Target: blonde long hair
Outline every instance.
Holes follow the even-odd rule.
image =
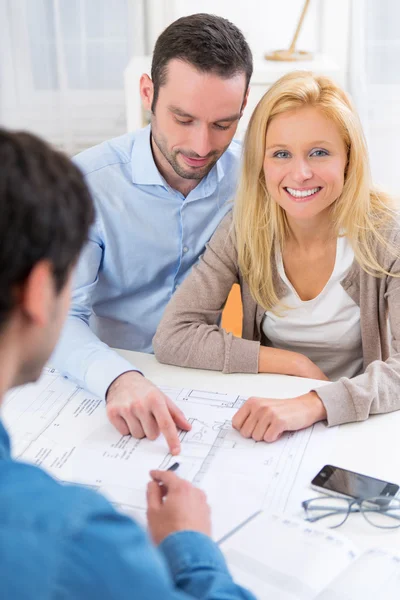
[[[289,234],[289,229],[285,211],[272,199],[267,190],[263,167],[266,142],[266,133],[271,120],[279,114],[307,106],[316,107],[337,124],[347,148],[348,158],[345,174],[343,191],[332,207],[332,225],[335,236],[344,231],[352,246],[357,261],[364,270],[378,277],[388,274],[376,260],[376,241],[389,246],[382,233],[382,227],[393,219],[395,205],[391,197],[373,187],[371,180],[367,147],[358,115],[346,93],[330,78],[303,71],[298,71],[283,76],[268,90],[258,104],[251,118],[245,137],[243,152],[243,165],[233,211],[233,223],[237,244],[239,267],[254,299],[268,311],[280,303],[273,285],[272,270],[272,259],[276,242],[282,247]]]

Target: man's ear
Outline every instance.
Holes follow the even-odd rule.
[[[48,260],[41,260],[32,269],[28,276],[19,289],[18,294],[18,304],[20,309],[26,317],[34,324],[40,327],[44,327],[53,316],[52,310],[54,302],[55,290],[52,265]]]
[[[250,87],[248,88],[243,101],[241,109],[241,113],[240,114],[242,118],[242,116],[244,111],[247,104],[250,91]]]
[[[140,93],[143,107],[145,111],[151,111],[152,104],[153,100],[154,91],[154,87],[153,83],[151,79],[147,74],[143,74],[140,79]]]

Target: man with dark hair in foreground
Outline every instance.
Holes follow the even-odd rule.
[[[251,595],[233,582],[218,548],[210,539],[210,516],[204,493],[171,472],[154,471],[147,490],[149,531],[159,550],[155,548],[137,524],[119,513],[100,495],[78,486],[61,486],[39,468],[11,460],[9,436],[0,422],[0,597],[8,600],[95,599],[166,600],[190,598],[209,599],[250,599]],[[8,389],[37,379],[56,342],[69,307],[71,272],[86,237],[93,218],[92,202],[80,171],[66,158],[35,137],[25,133],[10,133],[0,129],[0,402]]]

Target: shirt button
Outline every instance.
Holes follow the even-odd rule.
[[[183,251],[184,253],[188,252],[188,247],[186,246],[183,247]]]

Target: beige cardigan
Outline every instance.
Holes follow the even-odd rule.
[[[227,214],[211,239],[204,254],[168,304],[153,341],[155,355],[160,362],[182,366],[223,371],[225,373],[258,373],[259,344],[271,345],[262,332],[261,323],[266,311],[254,301],[238,267],[231,212]],[[329,425],[365,420],[371,414],[391,412],[400,408],[400,278],[387,276],[379,278],[368,275],[355,260],[350,270],[341,283],[344,289],[360,308],[361,331],[363,352],[363,373],[351,379],[345,378],[322,387],[315,388],[326,408]],[[240,283],[243,306],[243,325],[242,338],[235,337],[219,327],[221,313],[233,283]],[[377,252],[378,261],[389,273],[400,274],[400,260],[379,245]],[[400,248],[400,228],[397,224],[385,235],[393,247]],[[287,288],[274,268],[274,284],[279,298],[285,295]],[[389,318],[391,337],[391,350],[387,316]]]

